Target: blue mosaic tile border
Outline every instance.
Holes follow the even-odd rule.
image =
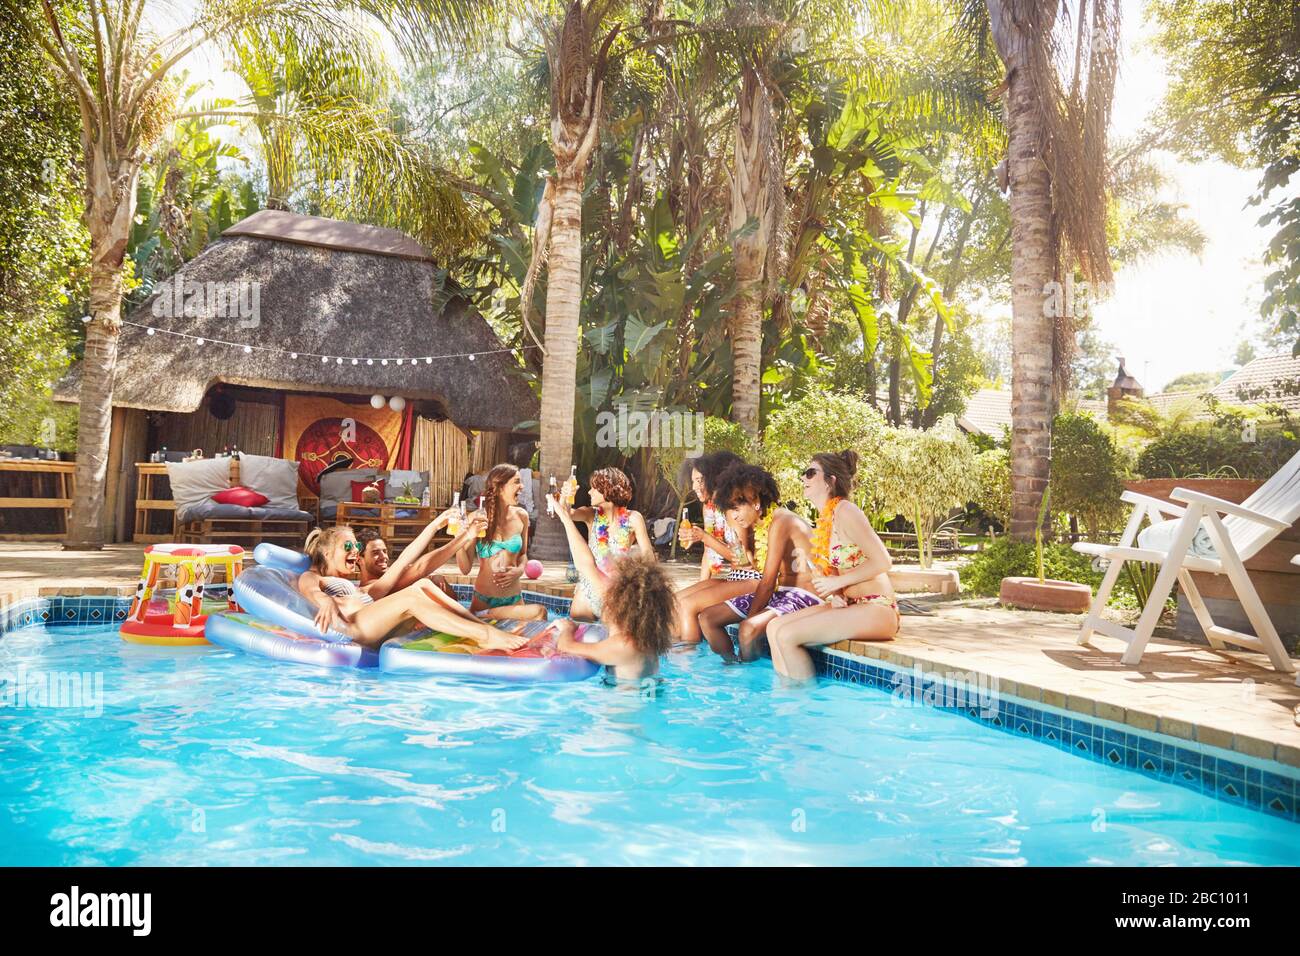
[[[1084,758],[1126,769],[1232,803],[1300,823],[1300,776],[1275,772],[1188,746],[1188,741],[1146,734],[1066,713],[1016,698],[998,697],[997,707],[983,708],[972,702],[972,691],[964,685],[927,674],[916,680],[915,672],[826,648],[813,649],[817,675],[841,682],[917,697],[927,706],[958,713],[974,721],[1017,736],[1028,737]]]
[[[132,600],[124,596],[87,596],[57,596],[28,599],[9,606],[0,611],[0,637],[12,630],[41,625],[58,626],[89,625],[112,623],[124,621]]]

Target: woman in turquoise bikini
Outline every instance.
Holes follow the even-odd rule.
[[[638,553],[643,557],[655,558],[653,546],[643,515],[628,508],[633,496],[631,481],[619,468],[605,468],[592,473],[589,483],[591,506],[570,510],[553,496],[552,500],[555,513],[564,523],[570,540],[570,550],[580,575],[571,608],[571,617],[582,620],[598,620],[601,616],[604,588],[613,564],[621,556]],[[585,550],[574,522],[585,522],[589,527]]]
[[[490,471],[485,482],[483,508],[486,519],[486,534],[457,552],[457,565],[462,574],[469,574],[476,556],[479,562],[470,611],[487,618],[518,620],[544,620],[547,615],[544,605],[524,603],[520,583],[527,560],[527,546],[529,526],[527,513],[517,504],[522,485],[517,469],[513,465],[499,464]]]

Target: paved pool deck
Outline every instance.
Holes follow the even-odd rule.
[[[1121,665],[1122,643],[1103,636],[1094,637],[1092,647],[1075,644],[1082,618],[952,602],[925,602],[931,615],[905,615],[901,634],[890,643],[840,642],[831,649],[908,670],[979,681],[1007,697],[1024,699],[1066,711],[1300,769],[1300,691],[1294,676],[1276,673],[1261,653],[1217,650],[1161,637],[1153,638],[1139,667]],[[66,552],[56,544],[0,543],[0,606],[42,596],[132,594],[142,561],[143,545],[113,545],[99,552]],[[563,562],[548,562],[542,577],[528,587],[556,594],[570,594]],[[698,579],[698,565],[675,563],[665,565],[679,587]]]

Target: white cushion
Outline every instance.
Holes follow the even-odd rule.
[[[267,456],[240,454],[240,484],[267,497],[266,508],[298,510],[299,506],[297,494],[298,482],[298,462]]]
[[[1182,518],[1175,518],[1153,524],[1139,533],[1137,543],[1140,548],[1169,553]],[[1198,527],[1187,553],[1196,556],[1217,560],[1219,556],[1207,531],[1203,525]]]
[[[200,503],[209,502],[212,496],[230,487],[230,460],[225,458],[212,458],[186,462],[166,462],[166,468],[174,499],[178,511],[185,511]]]

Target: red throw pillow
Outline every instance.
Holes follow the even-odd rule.
[[[366,481],[352,481],[351,484],[352,491],[351,500],[357,503],[365,503],[364,490],[372,484],[377,485],[379,493],[379,501],[373,503],[378,504],[383,502],[386,490],[385,487],[386,479],[381,479]]]
[[[224,504],[230,504],[245,507],[259,507],[265,505],[269,501],[268,497],[245,487],[236,486],[217,493],[212,496],[212,500]]]

